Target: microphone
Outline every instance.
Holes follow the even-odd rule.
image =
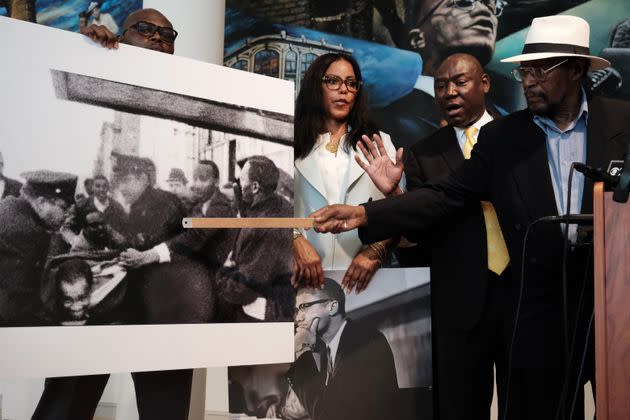
[[[620,203],[625,203],[628,201],[630,190],[630,144],[628,144],[628,148],[624,157],[624,163],[623,170],[620,176],[617,184],[613,194],[613,201]]]
[[[593,225],[593,214],[568,214],[566,215],[553,216],[549,216],[541,217],[538,221],[545,223],[561,223],[583,225]]]
[[[610,187],[614,187],[618,185],[619,181],[619,177],[613,176],[609,174],[600,168],[594,168],[588,165],[578,162],[574,162],[574,168],[588,178],[595,182],[602,182]]]

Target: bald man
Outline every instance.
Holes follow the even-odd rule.
[[[192,369],[132,373],[136,394],[136,398],[140,420],[151,419],[188,420],[192,379]],[[98,403],[109,378],[109,374],[56,378],[47,379],[44,391],[31,420],[54,420],[58,419],[87,420],[93,418]],[[91,25],[81,32],[106,48],[117,48],[122,43],[173,55],[177,34],[169,20],[161,13],[154,9],[141,9],[130,14],[124,22],[122,35],[117,37],[103,25]]]
[[[160,12],[154,9],[146,8],[148,9],[141,9],[131,13],[125,20],[123,24],[122,34],[118,37],[105,26],[93,24],[80,32],[96,42],[107,48],[116,49],[120,43],[170,54],[174,54],[175,42],[178,33],[174,30],[171,22]]]
[[[477,203],[452,221],[422,237],[421,246],[399,250],[398,255],[403,264],[414,266],[420,260],[426,261],[427,253],[431,264],[431,279],[435,382],[438,418],[445,420],[474,419],[489,419],[493,388],[493,365],[497,364],[497,379],[504,375],[508,331],[512,321],[502,303],[506,301],[502,297],[505,273],[498,274],[488,269],[488,259],[485,223],[481,205]],[[406,169],[407,187],[410,192],[423,184],[449,175],[464,162],[471,150],[466,147],[467,132],[473,133],[470,141],[474,143],[482,126],[494,119],[485,108],[485,96],[490,88],[490,80],[477,59],[469,54],[455,54],[446,58],[436,70],[434,85],[437,103],[443,118],[449,124],[412,146]]]

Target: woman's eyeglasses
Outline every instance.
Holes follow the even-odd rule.
[[[149,22],[139,21],[128,28],[123,32],[123,36],[129,29],[133,29],[140,34],[148,38],[153,36],[157,32],[158,32],[162,41],[168,43],[173,44],[178,34],[178,32],[172,28],[168,27],[162,27]]]
[[[339,90],[342,84],[345,84],[349,92],[355,93],[359,90],[362,85],[362,81],[360,81],[353,79],[348,79],[344,80],[336,76],[330,75],[326,75],[321,78],[323,82],[329,90]]]

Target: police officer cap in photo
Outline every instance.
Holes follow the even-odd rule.
[[[556,15],[533,19],[531,26],[527,34],[526,40],[521,54],[500,60],[503,62],[522,62],[546,59],[556,57],[571,57],[584,58],[590,61],[589,71],[600,70],[610,66],[609,62],[602,58],[590,55],[589,44],[590,28],[588,22],[580,17],[565,15]]]
[[[26,181],[25,187],[29,189],[33,194],[32,195],[51,199],[60,198],[69,204],[73,203],[77,182],[77,176],[72,174],[47,170],[38,170],[20,174]]]

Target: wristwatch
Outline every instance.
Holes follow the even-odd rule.
[[[299,237],[303,237],[303,235],[299,229],[295,229],[294,227],[293,232],[293,240],[297,239]]]

